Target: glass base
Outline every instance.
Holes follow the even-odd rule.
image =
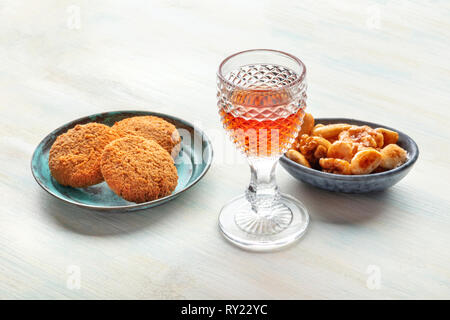
[[[279,203],[270,209],[266,209],[266,212],[255,213],[245,195],[238,196],[225,205],[220,212],[219,221],[219,227],[225,238],[234,244],[244,249],[254,251],[268,251],[278,249],[287,246],[300,238],[305,232],[309,223],[309,216],[306,209],[302,203],[289,195],[281,194]]]

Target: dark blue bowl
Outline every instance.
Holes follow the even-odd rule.
[[[339,118],[317,118],[314,123],[328,124],[339,123],[346,123],[359,126],[363,125],[367,125],[373,128],[384,128],[398,132],[399,136],[397,144],[408,152],[408,160],[402,165],[394,169],[385,172],[362,175],[342,175],[323,172],[318,170],[305,167],[291,160],[284,155],[280,159],[281,164],[292,176],[301,181],[312,185],[319,188],[331,191],[349,193],[365,193],[379,191],[386,189],[394,185],[407,175],[416,161],[419,155],[419,151],[416,143],[407,135],[397,130],[382,125],[369,122],[351,119]]]

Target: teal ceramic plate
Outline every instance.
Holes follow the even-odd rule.
[[[116,111],[92,115],[75,120],[53,131],[40,142],[32,156],[31,168],[34,177],[40,186],[49,193],[62,201],[82,207],[91,209],[107,211],[130,211],[144,209],[159,205],[173,199],[197,183],[207,172],[212,162],[213,152],[210,140],[201,130],[188,122],[173,116],[153,112],[141,111]],[[78,124],[85,124],[91,122],[96,122],[111,126],[116,122],[129,117],[151,115],[160,117],[175,125],[182,137],[181,150],[175,162],[178,173],[178,185],[171,195],[152,201],[138,204],[127,201],[119,197],[109,188],[105,182],[85,188],[74,188],[62,186],[54,180],[50,173],[48,163],[49,151],[56,137]]]

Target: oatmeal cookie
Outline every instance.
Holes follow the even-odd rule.
[[[181,138],[175,126],[163,119],[155,116],[137,116],[135,117],[127,118],[115,123],[112,128],[122,137],[129,135],[134,135],[143,137],[147,139],[153,139],[159,144],[175,159],[180,150],[180,144]]]
[[[103,181],[100,166],[102,152],[104,147],[112,141],[120,137],[117,133],[107,126],[99,123],[89,123],[82,125],[78,125],[57,137],[50,150],[49,159],[49,165],[50,171],[55,180],[62,185],[74,187],[85,187],[99,183]]]
[[[140,203],[157,199],[171,194],[176,187],[178,178],[177,171],[172,158],[168,152],[155,141],[137,136],[129,135],[125,137],[115,140],[105,147],[102,155],[101,166],[101,170],[105,180],[110,188],[119,196],[129,201]]]

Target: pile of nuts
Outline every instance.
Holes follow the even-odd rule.
[[[402,148],[396,144],[398,139],[398,133],[384,128],[378,128],[374,129],[366,125],[362,126],[358,126],[342,123],[325,125],[321,124],[315,125],[313,116],[306,112],[301,130],[295,142],[292,147],[286,154],[288,158],[304,166],[335,174],[356,175],[367,174],[386,171],[397,167],[407,161],[407,152]]]

